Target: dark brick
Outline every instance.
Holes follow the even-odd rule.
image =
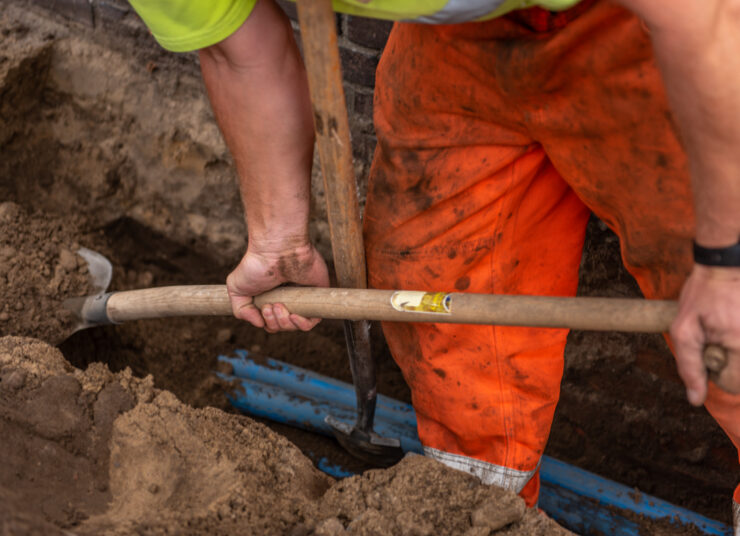
[[[343,89],[345,96],[345,100],[347,109],[350,114],[354,113],[355,92],[354,88],[346,83],[343,83]]]
[[[363,86],[369,88],[374,87],[375,79],[375,72],[378,61],[378,54],[370,54],[363,52],[340,47],[340,54],[344,78],[345,81]]]
[[[358,133],[353,129],[352,133],[353,149],[353,154],[354,158],[365,163],[370,163],[372,159],[377,142],[377,140],[374,135]]]
[[[94,24],[93,7],[88,0],[31,0],[36,4],[55,13],[60,14],[70,19],[83,23],[92,27]]]
[[[107,22],[118,22],[131,12],[131,9],[127,3],[114,1],[100,1],[97,5],[96,15],[98,19]]]
[[[355,113],[367,118],[372,118],[373,112],[373,94],[359,91],[354,91],[353,110]]]
[[[298,21],[298,18],[296,6],[294,2],[290,2],[286,0],[277,0],[278,5],[279,5],[291,20]]]
[[[354,43],[359,45],[378,50],[382,49],[387,41],[388,35],[392,26],[392,22],[388,21],[349,16],[345,17],[345,37]]]

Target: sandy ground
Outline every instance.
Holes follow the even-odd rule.
[[[32,338],[8,337],[0,338],[0,428],[5,462],[0,466],[0,534],[63,534],[65,529],[74,534],[216,534],[366,535],[497,534],[570,534],[535,510],[526,511],[522,500],[513,493],[480,484],[477,479],[420,456],[409,456],[390,470],[375,470],[338,482],[323,474],[288,440],[249,418],[227,414],[215,408],[195,409],[180,402],[172,393],[154,388],[151,376],[140,380],[128,370],[114,374],[98,362],[83,371],[70,366],[57,349]]]
[[[58,221],[50,220],[39,214],[33,220],[15,202],[0,203],[0,225],[4,231],[0,241],[0,296],[4,297],[0,308],[0,324],[4,332],[38,337],[53,342],[61,342],[66,334],[71,334],[77,319],[62,307],[63,300],[68,297],[85,295],[91,292],[86,261],[75,253],[79,248],[79,226],[62,226]],[[59,248],[60,243],[67,246]]]

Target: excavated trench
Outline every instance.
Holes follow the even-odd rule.
[[[0,14],[0,251],[0,335],[19,335],[58,344],[59,352],[39,341],[0,338],[0,447],[9,461],[0,473],[0,518],[11,519],[19,534],[69,529],[79,532],[152,533],[189,527],[192,533],[224,533],[248,526],[251,533],[336,534],[339,526],[364,534],[399,532],[416,525],[422,534],[493,530],[470,520],[495,503],[518,520],[506,534],[554,533],[549,521],[518,512],[519,505],[436,465],[416,460],[339,485],[315,471],[308,460],[326,457],[352,470],[364,470],[331,440],[269,423],[270,430],[234,413],[214,373],[217,355],[244,348],[350,382],[341,324],[325,320],[312,332],[269,335],[230,318],[196,318],[143,321],[68,334],[68,320],[58,309],[62,298],[86,292],[86,270],[70,253],[82,245],[105,253],[114,265],[112,288],[118,290],[156,285],[222,283],[244,247],[244,229],[232,166],[211,116],[193,63],[144,48],[123,51],[105,40],[8,4]],[[704,410],[689,407],[664,342],[658,336],[571,333],[562,392],[548,450],[548,454],[729,524],[729,498],[737,477],[737,458],[730,443]],[[590,226],[579,291],[584,295],[636,296],[633,280],[620,268],[617,239],[596,220]],[[379,338],[380,392],[408,402],[408,388]],[[322,251],[328,255],[319,186],[312,229]],[[465,512],[445,525],[433,510],[459,507]],[[424,505],[409,490],[429,486],[431,503]],[[206,486],[210,491],[197,495],[188,491]]]

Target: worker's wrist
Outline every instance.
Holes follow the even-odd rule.
[[[308,231],[304,233],[291,234],[278,236],[273,235],[265,236],[255,236],[250,233],[247,252],[263,256],[276,257],[306,253],[310,252],[313,248],[309,238]]]
[[[709,266],[695,263],[692,273],[692,277],[698,278],[708,283],[729,284],[735,284],[740,283],[740,267],[714,266]]]

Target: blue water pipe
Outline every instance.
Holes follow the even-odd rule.
[[[649,495],[638,493],[633,489],[544,455],[540,470],[541,489],[539,506],[550,516],[574,532],[581,534],[606,534],[618,536],[640,536],[641,530],[637,523],[619,512],[626,511],[653,519],[663,519],[693,525],[707,535],[732,536],[733,532],[729,526]],[[231,365],[233,374],[218,374],[223,379],[233,384],[229,399],[232,404],[243,412],[330,436],[332,432],[323,420],[328,413],[349,424],[355,424],[355,395],[353,386],[308,370],[269,358],[252,359],[246,350],[237,350],[234,356],[219,356],[219,360]],[[404,452],[423,453],[416,429],[416,417],[412,406],[384,396],[379,396],[374,429],[382,436],[399,438]],[[351,473],[323,458],[317,463],[320,469],[338,478],[350,477]]]
[[[317,398],[330,400],[335,404],[351,408],[353,412],[356,405],[356,400],[354,388],[346,383],[270,358],[252,358],[249,352],[245,350],[236,350],[233,357],[219,356],[220,360],[232,366],[234,376],[273,385],[280,386],[292,392],[308,398]],[[376,418],[383,420],[389,419],[416,428],[416,417],[413,408],[408,404],[403,403],[383,395],[377,395]]]

